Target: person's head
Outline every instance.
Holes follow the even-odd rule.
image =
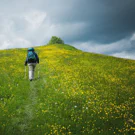
[[[28,51],[35,51],[34,48],[30,47],[32,48],[28,48]]]

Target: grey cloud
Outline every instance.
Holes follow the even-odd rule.
[[[87,52],[91,52],[105,54],[114,56],[119,57],[134,59],[135,59],[135,35],[134,35],[130,38],[122,39],[122,40],[108,44],[102,44],[91,42],[92,41],[86,42],[82,42],[72,43],[75,47],[82,50]]]
[[[34,9],[34,10],[38,10],[42,12],[46,12],[47,14],[47,19],[50,20],[51,24],[55,24],[57,25],[61,24],[64,26],[65,23],[87,23],[87,28],[83,28],[82,33],[76,35],[74,40],[71,36],[67,37],[64,37],[68,43],[75,41],[73,40],[86,41],[91,40],[95,42],[104,43],[108,43],[115,42],[122,39],[126,37],[130,37],[133,33],[135,30],[135,9],[134,11],[135,5],[135,1],[133,0],[124,1],[122,0],[101,0],[103,1],[95,0],[83,0],[85,1],[77,0],[71,0],[65,1],[67,0],[38,0],[40,1],[34,0],[35,1],[29,0],[19,1],[15,0],[11,1],[6,0],[6,2],[2,2],[3,6],[3,8],[2,8],[5,12],[10,12],[3,9],[5,9],[9,8],[8,7],[12,8],[12,9],[11,13],[14,14],[18,13],[18,15],[23,12],[26,11],[28,12]],[[16,8],[13,8],[14,5],[16,5]],[[8,5],[5,3],[9,2]],[[65,27],[63,27],[64,31]],[[72,34],[72,30],[71,28],[71,32]]]
[[[123,51],[121,52],[112,54],[112,56],[118,57],[122,58],[131,59],[135,60],[135,53],[130,53],[127,51]]]
[[[6,0],[4,1],[0,1],[0,48],[17,47],[22,45],[22,43],[28,45],[35,45],[46,44],[50,38],[54,35],[61,37],[66,43],[73,44],[78,48],[101,53],[113,55],[114,54],[121,55],[125,55],[121,52],[131,53],[134,54],[135,50],[135,39],[130,40],[132,36],[135,32],[135,0],[101,0],[56,0],[25,0],[21,1],[15,0]]]
[[[135,9],[135,1],[133,0],[124,1],[122,0],[101,0],[103,1],[95,0],[83,0],[85,1],[77,0],[68,0],[70,1],[56,0],[58,1],[53,1],[53,5],[51,0],[45,4],[49,5],[44,7],[44,4],[41,8],[45,11],[46,9],[48,16],[48,17],[52,23],[57,24],[63,24],[68,22],[70,23],[83,22],[87,23],[87,27],[79,34],[75,36],[75,40],[70,36],[64,38],[68,38],[67,42],[73,42],[74,40],[85,41],[91,40],[92,41],[105,44],[108,43],[115,42],[122,39],[126,37],[129,37],[134,33],[135,29]],[[71,28],[71,32],[72,34],[72,30]]]

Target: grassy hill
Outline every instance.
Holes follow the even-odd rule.
[[[133,135],[135,132],[135,61],[123,59],[97,54],[83,52],[69,45],[47,45],[49,46],[36,47],[35,49],[40,58],[40,65],[37,65],[35,73],[35,80],[31,82],[28,79],[28,73],[25,79],[24,64],[26,53],[26,49],[18,49],[4,50],[0,51],[0,124],[0,135],[99,135],[97,134],[106,135],[111,135],[115,134],[124,135]]]

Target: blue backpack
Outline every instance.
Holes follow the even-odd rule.
[[[27,55],[28,61],[29,62],[36,62],[36,57],[34,51],[28,51],[28,57]]]

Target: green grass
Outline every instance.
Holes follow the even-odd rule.
[[[135,131],[135,82],[134,84],[135,76],[135,61],[97,54],[83,52],[69,45],[49,45],[45,46],[37,47],[35,49],[40,58],[40,65],[37,65],[35,73],[35,81],[29,82],[27,73],[27,78],[25,78],[24,65],[26,54],[26,49],[18,49],[4,50],[0,51],[0,124],[0,135],[73,135],[95,135],[99,134],[104,135],[111,135],[115,134],[124,135],[133,135]],[[39,69],[40,78],[38,78],[38,67]]]

